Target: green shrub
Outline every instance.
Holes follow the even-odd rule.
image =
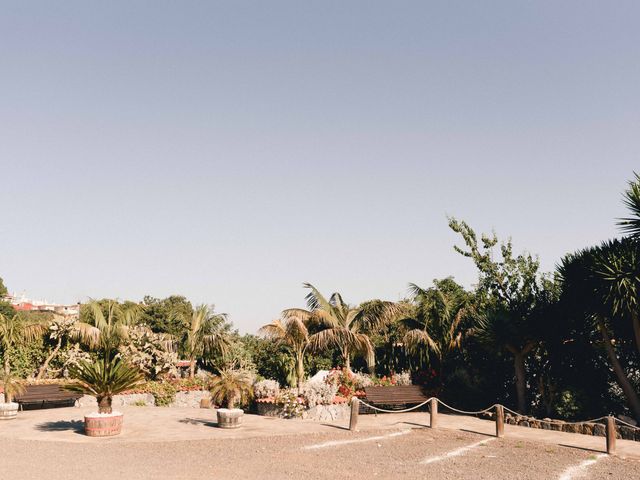
[[[173,384],[166,382],[148,382],[143,386],[143,390],[147,393],[151,393],[154,397],[156,406],[167,406],[175,401],[175,396],[178,390],[176,388]]]

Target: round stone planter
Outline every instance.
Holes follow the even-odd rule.
[[[0,403],[0,420],[8,420],[17,418],[17,413],[19,408],[19,404],[12,402],[10,403]]]
[[[241,426],[244,413],[242,409],[229,409],[221,408],[216,411],[217,413],[218,427],[228,429],[238,428]]]
[[[117,435],[121,433],[123,418],[123,414],[119,412],[114,412],[111,414],[105,414],[93,413],[85,416],[85,435],[92,437],[104,437]]]

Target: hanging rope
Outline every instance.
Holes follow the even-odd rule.
[[[442,401],[438,399],[437,401],[446,408],[459,413],[470,415],[476,415],[480,414],[485,413],[493,409],[497,404],[495,404],[483,410],[477,411],[466,411],[457,409],[448,405]]]
[[[624,421],[616,417],[614,417],[614,420],[619,423],[637,430],[640,430],[640,427],[637,426]]]
[[[416,409],[430,402],[434,397],[431,397],[422,403],[406,409],[400,410],[391,410],[379,408],[372,405],[360,399],[360,403],[374,410],[385,413],[403,413],[411,411]]]

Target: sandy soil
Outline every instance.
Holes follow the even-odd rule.
[[[506,438],[497,439],[471,432],[416,428],[402,435],[390,429],[352,433],[336,428],[329,433],[292,435],[260,438],[186,441],[173,442],[89,444],[5,439],[1,451],[0,478],[18,477],[24,479],[156,479],[210,478],[215,479],[334,479],[390,478],[444,480],[461,479],[559,479],[565,470],[599,454],[588,450]],[[599,457],[598,461],[575,478],[600,479],[623,479],[640,478],[640,461],[613,457]],[[484,440],[489,441],[459,455],[440,459],[442,455]],[[361,442],[325,446],[326,442],[348,442],[354,440]],[[428,464],[420,463],[434,457],[439,460]]]

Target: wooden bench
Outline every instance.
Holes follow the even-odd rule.
[[[364,389],[365,393],[364,401],[372,405],[382,408],[393,410],[400,410],[424,402],[430,398],[424,388],[418,385],[404,385],[400,386],[381,386],[367,387]],[[361,413],[372,413],[373,410],[361,404]]]
[[[57,384],[51,384],[47,385],[33,385],[27,386],[24,394],[16,395],[14,401],[20,404],[20,408],[24,410],[65,407],[74,406],[77,399],[83,396],[81,394],[67,391]]]

